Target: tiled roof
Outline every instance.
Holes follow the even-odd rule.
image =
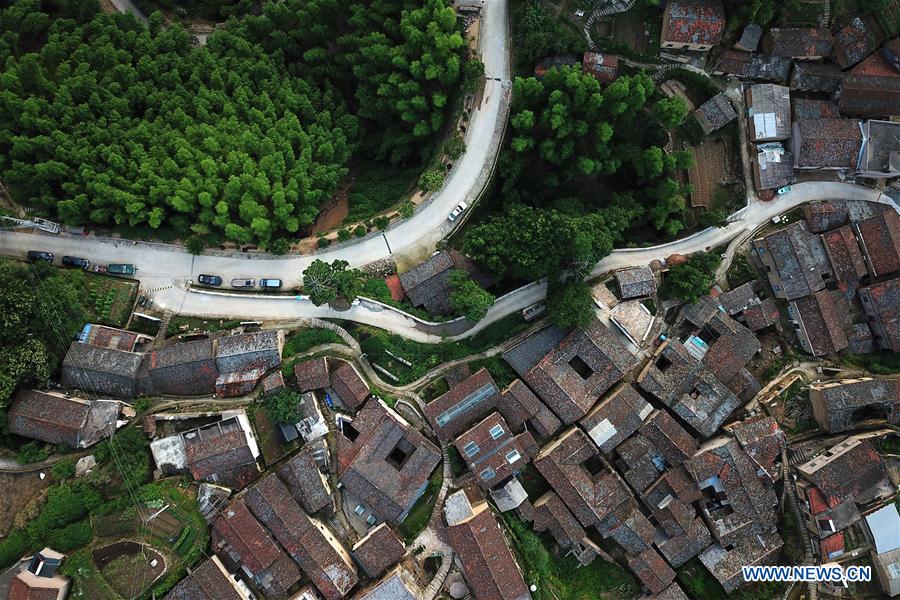
[[[688,596],[686,595],[677,582],[674,582],[662,591],[648,598],[647,600],[689,600]]]
[[[535,64],[534,69],[534,73],[536,77],[541,78],[551,69],[557,67],[572,65],[576,64],[578,62],[576,56],[572,54],[563,54],[561,55],[555,55],[538,60]]]
[[[780,315],[778,308],[773,298],[767,298],[758,305],[747,308],[741,315],[748,328],[755,332],[771,325],[775,324],[779,321]]]
[[[582,70],[586,73],[590,74],[602,82],[609,82],[614,80],[618,76],[619,60],[617,56],[592,52],[584,52],[582,59]]]
[[[275,474],[270,474],[248,490],[245,502],[258,520],[267,527],[309,578],[326,600],[336,600],[345,596],[358,581],[355,569],[351,566],[349,556],[327,528],[311,520],[291,497],[288,490]]]
[[[486,490],[490,490],[525,466],[529,460],[526,452],[511,433],[509,427],[500,414],[494,412],[457,438],[454,444],[471,472],[475,474],[477,483]]]
[[[865,261],[851,226],[844,226],[837,229],[823,233],[821,237],[834,275],[834,279],[842,293],[848,296],[854,295],[856,290],[859,286],[860,279],[864,277],[867,271]]]
[[[822,383],[814,383],[810,385],[810,400],[816,420],[822,429],[831,433],[837,433],[851,429],[856,425],[856,413],[862,409],[870,409],[865,412],[869,415],[880,413],[891,421],[900,421],[900,379],[866,378],[854,380]]]
[[[818,28],[771,28],[764,42],[766,48],[772,55],[794,58],[813,58],[829,56],[832,50],[833,42],[831,33],[827,28],[822,27]]]
[[[525,600],[531,598],[521,573],[510,551],[505,538],[488,506],[484,501],[473,507],[474,516],[465,521],[449,527],[447,531],[451,544],[462,562],[464,574],[474,593],[477,598],[489,600]]]
[[[849,303],[839,292],[830,290],[820,290],[814,294],[792,301],[792,312],[795,312],[800,326],[796,333],[804,350],[815,356],[822,356],[839,352],[847,347],[848,341],[844,325],[850,322]]]
[[[237,500],[223,510],[212,523],[213,550],[225,552],[237,563],[247,568],[254,576],[258,575],[282,556],[282,552],[247,508],[243,500]]]
[[[750,458],[773,480],[777,479],[779,475],[775,469],[775,462],[780,459],[781,452],[786,444],[786,439],[776,420],[771,416],[740,421],[732,430],[739,443]]]
[[[515,379],[502,393],[497,408],[514,431],[519,431],[527,424],[539,437],[550,438],[562,425],[558,418],[525,384],[521,379]]]
[[[541,359],[564,339],[568,332],[555,326],[549,326],[533,334],[502,354],[503,359],[511,366],[520,377],[524,377]]]
[[[641,267],[634,267],[617,271],[615,277],[622,295],[624,299],[653,295],[656,291],[656,280],[652,270],[646,266]]]
[[[829,454],[818,456],[799,466],[798,470],[802,476],[819,489],[829,502],[856,499],[867,491],[885,481],[887,474],[884,463],[870,441],[850,438],[827,450]]]
[[[854,224],[854,228],[858,235],[861,247],[866,258],[870,273],[874,278],[900,271],[900,217],[895,210],[883,212],[877,215]]]
[[[845,74],[842,80],[838,102],[841,114],[874,117],[889,117],[900,113],[900,77],[892,76],[872,76],[849,74]]]
[[[298,391],[305,392],[328,387],[330,382],[327,361],[325,357],[319,357],[303,361],[295,364],[293,370]]]
[[[271,394],[285,387],[285,383],[283,374],[279,369],[271,373],[262,379],[262,390],[264,394]]]
[[[760,304],[760,300],[754,290],[754,281],[750,281],[720,294],[717,298],[720,305],[732,316],[743,311],[748,307]]]
[[[719,544],[715,544],[700,554],[700,560],[725,589],[729,593],[744,585],[742,574],[742,567],[747,566],[772,564],[779,555],[783,542],[777,533],[770,533],[759,536],[750,536],[740,539],[731,550],[726,550]]]
[[[596,525],[622,502],[631,497],[628,489],[605,460],[601,456],[597,448],[580,429],[572,428],[544,448],[534,461],[537,468],[553,489],[563,500],[572,512],[585,527]]]
[[[540,533],[548,530],[562,550],[566,551],[582,543],[587,534],[585,530],[558,495],[552,491],[548,491],[534,502],[535,516],[533,524],[534,531]]]
[[[669,538],[657,544],[660,551],[672,567],[678,568],[708,547],[712,542],[712,537],[703,519],[699,516],[691,519],[684,532]]]
[[[452,270],[461,270],[471,274],[485,288],[489,282],[478,270],[475,264],[469,259],[455,250],[440,250],[425,261],[413,267],[409,270],[399,275],[400,281],[407,296],[413,306],[421,306],[433,314],[448,314],[453,311],[449,299],[451,289],[450,280],[450,274]]]
[[[41,583],[45,583],[40,580],[45,578],[36,577],[27,570],[13,578],[9,585],[8,594],[5,600],[58,600],[60,592],[60,587],[41,587],[31,584]]]
[[[886,57],[885,53],[879,52],[875,52],[849,70],[849,73],[856,75],[900,77],[900,73]],[[895,54],[900,54],[900,37],[896,37],[883,46]]]
[[[822,560],[827,561],[843,554],[845,549],[844,542],[844,537],[843,533],[838,533],[820,541],[819,549]]]
[[[798,61],[794,63],[789,85],[791,91],[816,92],[834,93],[840,85],[842,74],[841,69],[833,63],[826,63]]]
[[[840,115],[837,104],[831,101],[814,99],[800,98],[794,98],[792,101],[792,119],[838,118]],[[827,201],[814,201],[809,205],[822,204],[827,204],[835,202],[826,200]],[[819,63],[802,63],[807,66]],[[820,232],[814,228],[813,231]],[[812,222],[809,227],[813,227]],[[837,204],[843,204],[838,201]]]
[[[579,425],[602,451],[608,454],[613,451],[616,446],[636,431],[653,409],[630,384],[622,384],[598,404],[584,417],[579,421]]]
[[[228,574],[217,558],[213,557],[203,563],[184,579],[180,582],[165,596],[165,600],[245,600],[245,596],[238,591]]]
[[[635,366],[637,360],[608,328],[595,319],[589,327],[575,329],[529,371],[524,379],[535,392],[560,418],[563,423],[570,424],[585,414],[601,396]]]
[[[471,370],[468,364],[461,364],[450,368],[444,373],[444,378],[449,388],[453,388],[463,382],[471,376]]]
[[[664,591],[672,583],[676,574],[660,555],[652,548],[647,548],[637,556],[628,559],[628,566],[635,574],[647,590],[654,594]]]
[[[711,532],[722,544],[731,545],[743,538],[774,532],[778,523],[773,506],[774,494],[763,485],[759,478],[757,465],[734,439],[722,440],[705,448],[686,463],[687,469],[702,490],[710,488],[714,498],[723,494],[727,498],[730,511],[726,514],[717,510],[718,500],[707,499],[704,508],[711,522]]]
[[[137,393],[137,374],[140,367],[142,356],[136,353],[122,351],[74,342],[69,348],[62,365],[61,380],[63,385],[77,387],[95,394],[110,395],[123,398],[134,398]]]
[[[753,168],[754,182],[758,191],[773,190],[788,184],[793,180],[793,159],[791,153],[784,148],[781,143],[768,143],[757,147],[757,153],[754,159],[751,155],[751,160]]]
[[[869,286],[860,290],[860,296],[866,308],[867,315],[870,315],[872,331],[877,333],[879,344],[882,348],[889,349],[895,352],[900,352],[900,277],[891,280]]]
[[[855,170],[862,144],[862,134],[859,121],[851,119],[804,119],[794,122],[794,133],[792,139],[792,149],[796,168],[839,168]]]
[[[787,79],[792,63],[790,58],[746,52],[735,50],[726,50],[713,69],[717,73],[732,74],[744,79],[752,79],[773,82],[781,82]]]
[[[597,527],[605,538],[611,538],[628,553],[636,555],[653,545],[656,528],[643,514],[634,502],[624,502]]]
[[[863,148],[858,167],[859,172],[864,176],[871,177],[893,177],[900,173],[900,122],[887,121],[870,119],[864,124],[864,137]]]
[[[89,401],[77,398],[67,398],[34,390],[23,390],[18,392],[7,413],[8,428],[11,433],[53,444],[64,444],[72,448],[78,448],[80,444],[82,429],[88,418],[91,409]]]
[[[746,92],[746,100],[751,142],[782,140],[787,139],[791,134],[790,89],[784,86],[766,83],[750,85]]]
[[[424,412],[439,438],[443,440],[450,440],[493,410],[499,401],[500,394],[495,382],[486,368],[482,368],[466,380],[426,405]]]
[[[713,332],[716,338],[710,345],[702,361],[703,365],[712,371],[721,382],[730,382],[749,362],[761,349],[761,344],[754,334],[748,329],[733,319],[718,311],[707,324],[707,329]]]
[[[247,333],[227,336],[218,339],[216,347],[216,359],[217,367],[220,373],[242,371],[259,368],[271,368],[281,364],[281,348],[283,340],[283,333],[275,330],[268,330],[251,333]]]
[[[875,50],[876,42],[874,37],[860,17],[854,17],[849,23],[835,33],[834,38],[835,59],[842,68],[848,68],[858,63]]]
[[[309,513],[314,513],[331,506],[332,502],[330,488],[320,472],[314,455],[315,449],[314,444],[306,444],[299,452],[286,462],[279,472],[295,500]]]
[[[762,28],[759,24],[753,23],[748,23],[743,30],[741,36],[735,45],[735,49],[751,52],[753,52],[757,50],[762,34]]]
[[[725,14],[721,3],[717,0],[669,0],[666,5],[663,23],[662,42],[671,42],[704,45],[717,45],[721,40],[725,24]]]
[[[366,574],[372,578],[377,578],[386,570],[399,562],[406,552],[405,546],[394,531],[386,523],[382,523],[372,529],[352,547],[352,555]]]
[[[231,472],[242,472],[242,467],[252,467],[256,472],[256,459],[248,443],[246,432],[242,429],[237,419],[230,419],[183,434],[188,467],[196,480],[211,478],[217,481],[228,477]]]
[[[359,434],[353,441],[341,435],[338,441],[338,475],[342,484],[382,519],[393,522],[402,519],[423,491],[431,473],[441,460],[440,451],[425,437],[377,399],[369,399],[352,422],[352,427]]]
[[[826,253],[821,238],[810,233],[804,222],[796,220],[785,228],[753,241],[754,249],[761,260],[772,268],[768,275],[776,296],[790,300],[806,296],[825,287],[824,274],[831,275]]]
[[[353,600],[418,600],[423,597],[423,593],[410,573],[402,567],[398,567],[357,594]]]
[[[265,369],[260,368],[239,372],[223,373],[216,378],[215,383],[215,393],[217,397],[234,397],[249,394],[251,393],[265,373]]]
[[[358,410],[369,396],[370,392],[369,387],[359,374],[351,363],[343,361],[339,361],[340,366],[332,370],[331,375],[331,386],[346,406],[353,410]]]

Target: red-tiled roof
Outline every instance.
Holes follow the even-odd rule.
[[[406,552],[405,546],[391,528],[387,524],[383,523],[373,529],[353,547],[352,552],[354,557],[369,577],[376,578],[389,567],[399,562]]]
[[[843,533],[838,533],[820,541],[820,556],[823,562],[827,561],[831,558],[841,555],[845,550]]]
[[[725,24],[725,14],[721,3],[717,0],[670,0],[666,5],[663,23],[662,39],[663,43],[669,42],[702,45],[717,45],[721,39]]]
[[[855,228],[860,236],[860,244],[867,259],[870,271],[874,278],[900,271],[900,217],[895,211],[891,210],[856,223]]]
[[[334,360],[332,363],[331,382],[332,389],[336,392],[339,397],[350,409],[355,410],[359,409],[368,397],[370,393],[369,387],[356,370],[352,364],[347,362]],[[335,363],[340,364],[335,368]]]
[[[489,372],[483,368],[470,377],[433,401],[426,404],[424,412],[439,438],[443,440],[450,440],[493,410],[499,399],[499,390]]]
[[[223,549],[228,545],[237,557],[239,562],[255,575],[260,573],[280,557],[282,553],[260,524],[248,510],[243,500],[238,500],[226,508],[212,523],[213,545],[214,550]]]
[[[310,391],[327,387],[330,383],[327,362],[325,357],[318,357],[295,364],[293,371],[299,391],[303,392]]]

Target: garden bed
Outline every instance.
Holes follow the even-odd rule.
[[[95,567],[106,582],[121,598],[134,598],[139,596],[143,590],[150,586],[166,572],[166,561],[163,555],[148,546],[131,541],[120,541],[92,551],[92,557]],[[150,565],[156,559],[155,566]]]

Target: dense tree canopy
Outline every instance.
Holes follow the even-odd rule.
[[[448,0],[399,0],[345,4],[336,0],[294,0],[266,3],[263,14],[232,21],[200,47],[178,25],[163,27],[161,14],[153,13],[148,29],[129,16],[100,14],[94,0],[60,3],[47,0],[18,0],[0,11],[0,57],[5,67],[0,78],[0,170],[14,197],[68,223],[164,228],[181,235],[269,246],[273,240],[312,224],[320,206],[346,174],[354,151],[363,145],[397,161],[405,158],[443,126],[448,97],[461,79],[465,48]]]
[[[349,302],[353,300],[360,292],[362,288],[362,275],[360,271],[355,269],[348,269],[349,264],[347,261],[337,260],[329,263],[316,259],[303,273],[304,291],[309,294],[311,302],[317,306],[331,302],[339,297]]]
[[[702,296],[708,293],[715,281],[715,272],[722,258],[717,254],[708,252],[696,254],[683,263],[672,267],[666,275],[660,294],[666,297],[673,297],[688,303],[696,302]]]
[[[450,273],[450,282],[452,289],[450,296],[451,305],[459,314],[472,321],[478,321],[483,318],[496,298],[475,282],[466,271],[455,270]]]

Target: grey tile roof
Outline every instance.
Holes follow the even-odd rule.
[[[119,403],[101,400],[93,401],[77,398],[68,398],[33,390],[22,390],[17,393],[7,412],[7,425],[10,433],[52,444],[63,444],[75,449],[89,446],[116,430]]]
[[[314,513],[324,509],[330,509],[332,505],[331,491],[320,471],[314,455],[315,449],[314,444],[306,444],[300,451],[284,464],[279,473],[296,501],[309,513]]]
[[[190,396],[212,394],[215,390],[215,383],[218,373],[216,367],[212,339],[203,339],[194,341],[176,343],[148,353],[145,359],[154,390],[161,394]]]
[[[889,280],[859,289],[859,294],[868,319],[868,323],[879,347],[896,352],[900,352],[900,277]]]
[[[123,398],[134,398],[137,394],[137,375],[143,358],[140,354],[93,346],[77,342],[70,346],[62,365],[61,378],[63,385],[81,388],[93,394],[108,395]]]
[[[443,440],[451,440],[467,428],[495,409],[500,399],[500,391],[487,369],[482,368],[467,379],[426,405],[424,412],[438,437]]]
[[[776,297],[792,300],[808,295],[825,287],[823,275],[832,276],[824,246],[820,238],[810,233],[804,222],[797,221],[780,230],[753,241],[754,250],[762,262],[772,268],[768,275]]]
[[[735,45],[735,49],[751,52],[753,52],[757,50],[762,34],[762,28],[759,24],[753,23],[748,23],[744,28],[741,36]]]
[[[615,275],[622,297],[626,299],[652,295],[657,291],[656,280],[652,270],[646,266],[641,267],[634,267],[617,271]]]
[[[900,422],[900,379],[866,378],[811,384],[809,394],[814,416],[822,429],[834,434],[854,428],[859,414],[873,415],[880,414],[891,422]]]
[[[764,40],[764,46],[772,55],[794,58],[813,58],[829,56],[832,50],[833,42],[831,32],[826,28],[776,28],[770,28],[768,35]]]
[[[857,16],[834,34],[834,51],[835,60],[845,69],[858,63],[875,50],[877,46],[875,38],[863,20]]]
[[[798,61],[794,63],[790,80],[789,86],[792,91],[807,92],[819,92],[832,93],[836,91],[840,85],[842,73],[840,68],[833,63],[805,62]]]
[[[803,119],[794,122],[791,143],[796,168],[840,168],[855,171],[862,143],[862,134],[859,120],[829,118],[827,119]]]
[[[603,452],[609,454],[623,441],[637,430],[653,409],[630,384],[623,384],[618,387],[605,398],[599,402],[588,414],[579,421],[579,425]]]
[[[738,117],[727,97],[721,92],[705,102],[693,113],[695,118],[705,133],[708,134],[719,129]]]
[[[790,58],[732,50],[727,50],[713,68],[715,73],[730,74],[735,75],[743,79],[758,80],[772,82],[781,82],[787,79],[792,62]]]
[[[719,544],[715,544],[700,554],[700,560],[725,589],[729,593],[743,585],[742,566],[773,564],[779,555],[783,542],[777,533],[768,533],[758,537],[754,536],[740,539],[732,549],[726,550]]]
[[[530,336],[517,344],[510,349],[502,353],[502,357],[515,371],[520,377],[524,377],[541,359],[565,338],[568,332],[555,326],[549,326]]]
[[[281,364],[281,348],[283,344],[283,333],[279,331],[269,330],[226,336],[218,339],[216,347],[216,358],[217,368],[220,373],[244,371],[256,368],[272,368]]]
[[[402,567],[398,567],[360,592],[355,596],[354,600],[418,600],[423,597],[423,592],[416,583],[412,575]]]

